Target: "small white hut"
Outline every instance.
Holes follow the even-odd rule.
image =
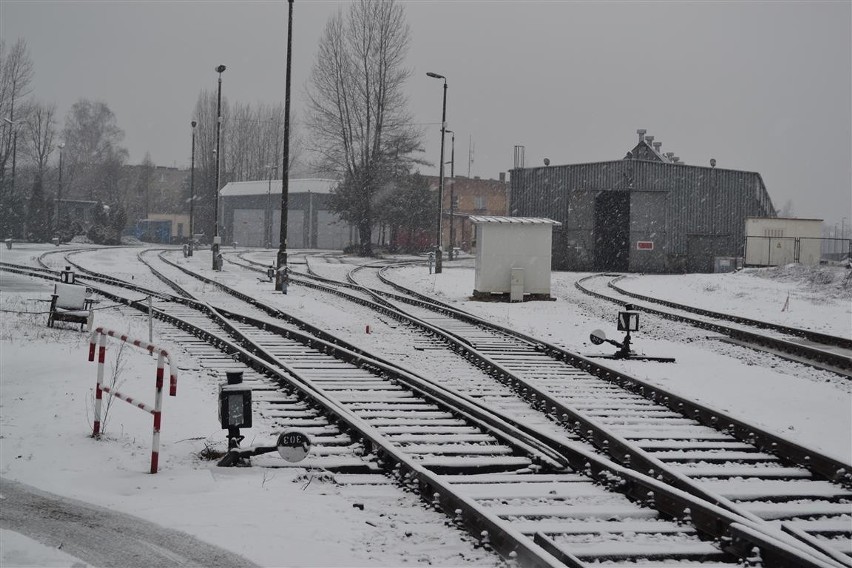
[[[511,301],[522,301],[526,295],[530,299],[550,299],[552,228],[562,224],[547,218],[506,217],[493,216],[470,216],[470,220],[475,227],[475,282],[474,297],[483,297],[507,295]]]

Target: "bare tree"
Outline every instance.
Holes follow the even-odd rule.
[[[345,18],[342,9],[327,22],[310,79],[308,124],[314,136],[314,150],[318,156],[317,169],[337,175],[342,181],[333,195],[332,206],[343,219],[357,226],[360,240],[360,255],[371,256],[375,200],[378,189],[392,180],[415,161],[410,156],[421,147],[421,134],[412,124],[403,87],[411,72],[403,66],[411,37],[403,7],[392,0],[360,0],[350,6]]]
[[[36,169],[37,177],[43,180],[50,156],[55,148],[56,128],[56,105],[38,102],[34,102],[25,108],[27,119],[23,129],[24,137],[22,151],[32,162]]]
[[[20,111],[15,112],[29,92],[29,87],[33,74],[33,66],[25,40],[19,39],[10,50],[0,38],[0,127],[0,201],[0,234],[8,236],[17,236],[26,237],[27,211],[27,200],[24,192],[17,191],[7,174],[10,158],[12,158],[12,169],[14,175],[17,134],[20,125]]]
[[[197,123],[195,131],[196,137],[196,148],[195,163],[196,167],[195,212],[195,223],[194,230],[198,233],[204,233],[208,238],[212,238],[214,231],[214,207],[217,188],[215,187],[216,175],[216,155],[217,91],[202,90],[198,96],[193,118]],[[228,117],[228,100],[223,96],[222,101],[222,111],[223,117]]]
[[[284,111],[283,104],[269,105],[262,104],[255,105],[236,103],[230,116],[226,117],[224,121],[225,140],[227,144],[225,155],[228,179],[232,181],[246,181],[264,179],[269,175],[268,166],[278,164],[283,146],[283,137]],[[302,153],[303,144],[293,128],[294,120],[291,115],[290,171],[297,167]]]
[[[63,135],[66,146],[64,152],[70,197],[82,197],[107,204],[114,204],[119,198],[119,183],[121,167],[127,158],[127,150],[120,145],[125,133],[118,125],[114,114],[104,102],[81,99],[72,106],[67,115]]]

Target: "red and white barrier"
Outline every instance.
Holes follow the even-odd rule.
[[[170,372],[170,396],[176,396],[177,378],[176,364],[166,350],[149,343],[131,339],[126,335],[110,330],[98,327],[91,333],[89,351],[89,361],[95,361],[96,342],[98,346],[98,364],[96,394],[93,431],[94,437],[100,433],[102,396],[104,392],[119,399],[123,400],[153,415],[153,437],[150,473],[157,473],[158,468],[159,444],[162,409],[162,391],[164,375],[164,363],[168,361]],[[105,358],[106,354],[106,336],[117,338],[121,341],[140,348],[151,353],[158,353],[156,380],[155,402],[153,407],[138,401],[103,384]]]

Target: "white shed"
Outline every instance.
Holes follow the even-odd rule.
[[[746,266],[777,266],[792,263],[800,263],[810,265],[819,264],[820,258],[822,219],[774,218],[747,217],[745,225],[746,244],[745,261]]]
[[[509,294],[511,301],[521,301],[524,295],[549,299],[550,293],[552,238],[552,228],[562,224],[547,218],[480,216],[470,216],[470,220],[476,228],[475,245],[475,282],[474,297]]]

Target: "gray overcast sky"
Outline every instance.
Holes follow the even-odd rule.
[[[466,174],[469,137],[475,147],[471,175],[493,178],[512,167],[514,145],[526,146],[526,165],[578,163],[622,158],[637,140],[636,128],[645,128],[686,163],[706,165],[713,156],[720,167],[760,172],[777,208],[792,199],[796,216],[824,218],[828,223],[852,222],[852,2],[699,2],[437,1],[404,1],[413,36],[408,63],[413,73],[408,85],[412,114],[427,127],[426,158],[438,163],[442,82],[424,76],[428,70],[448,76],[448,127],[456,131],[456,174]],[[157,165],[189,165],[191,114],[200,88],[216,89],[215,65],[226,64],[222,91],[233,102],[283,101],[287,3],[283,1],[0,1],[0,31],[8,44],[25,37],[35,66],[34,95],[41,100],[56,103],[62,119],[73,102],[82,97],[107,101],[125,131],[131,162],[139,163],[148,150]],[[297,0],[294,6],[293,111],[300,113],[303,92],[325,21],[343,2]]]

